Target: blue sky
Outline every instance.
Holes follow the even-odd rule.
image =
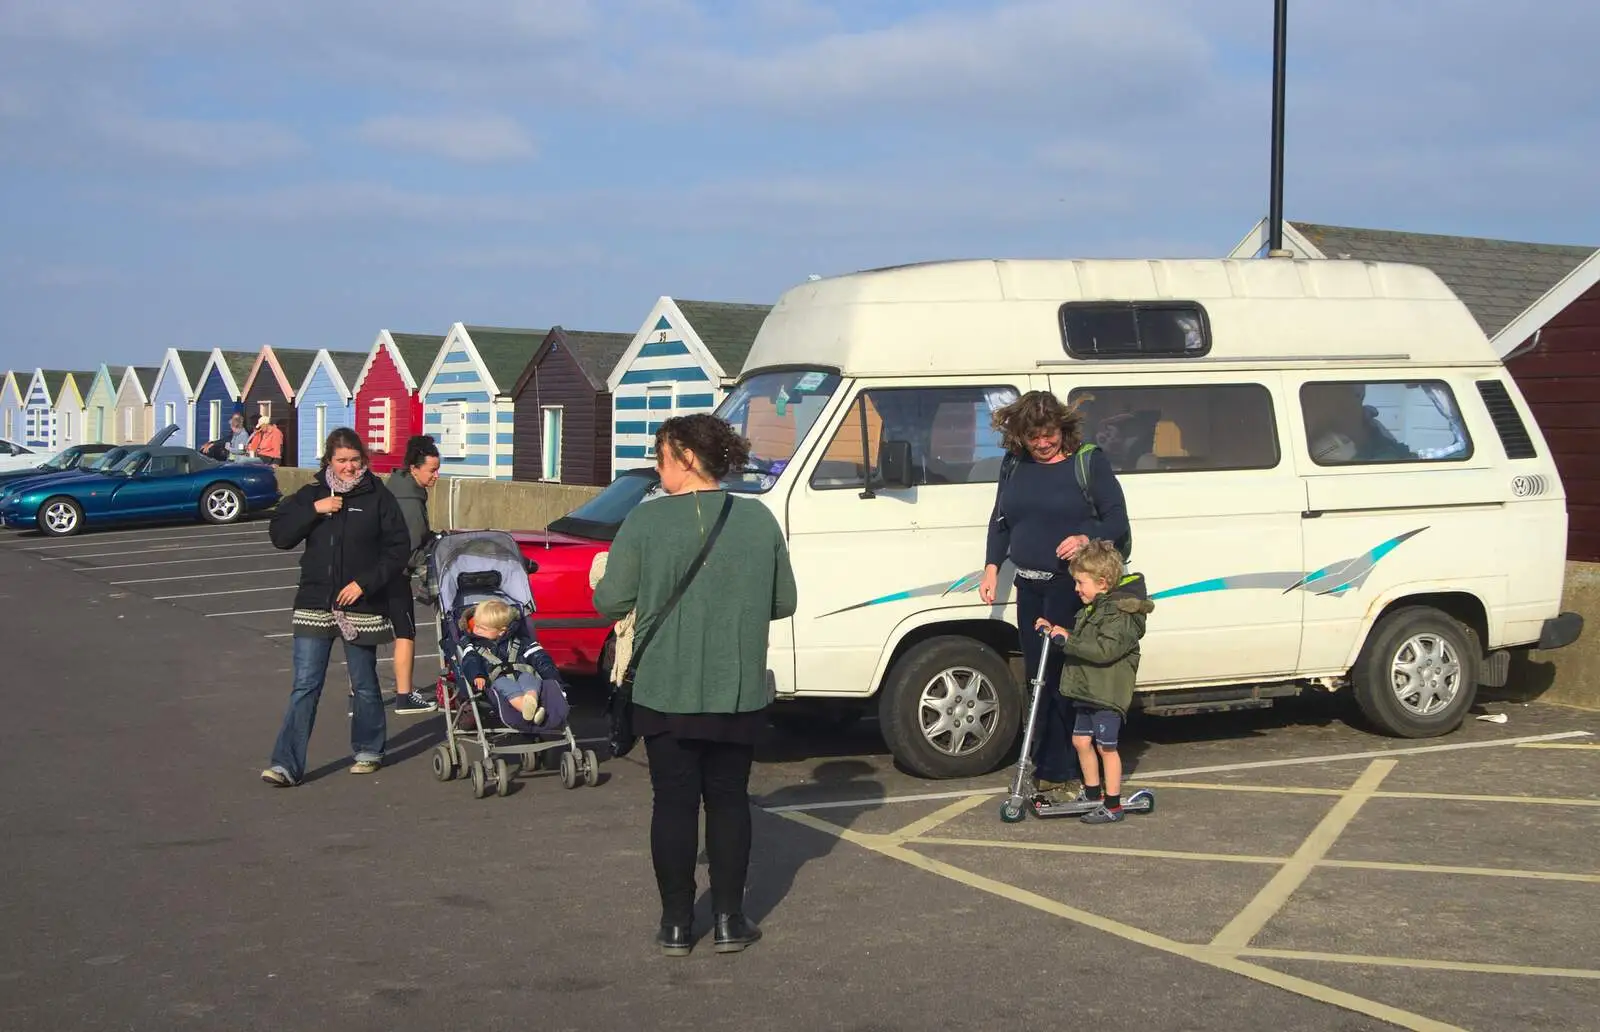
[[[1223,255],[1265,211],[1272,0],[460,0],[452,4],[404,0],[7,0],[0,13],[0,367],[153,363],[167,346],[368,348],[378,329],[443,333],[453,321],[634,332],[657,296],[767,302],[806,276],[938,257]],[[1577,2],[1294,0],[1291,10],[1287,214],[1308,221],[1600,246],[1600,208],[1591,189],[1600,143],[1591,73],[1600,9]]]

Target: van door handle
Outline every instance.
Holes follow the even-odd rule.
[[[1315,519],[1320,518],[1323,514],[1323,512],[1319,510],[1307,510],[1302,512],[1302,519]]]

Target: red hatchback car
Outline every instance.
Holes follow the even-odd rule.
[[[589,577],[594,557],[607,550],[623,520],[637,505],[660,495],[658,474],[652,468],[625,471],[595,497],[540,532],[513,532],[525,557],[537,563],[537,570],[529,575],[536,607],[534,622],[541,643],[563,673],[591,676],[610,671],[612,622],[595,612]]]

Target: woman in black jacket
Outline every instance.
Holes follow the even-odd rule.
[[[279,504],[268,531],[274,547],[286,550],[305,544],[293,615],[293,685],[287,713],[262,780],[282,788],[299,784],[305,773],[307,749],[334,639],[342,638],[354,693],[351,738],[355,761],[350,773],[365,774],[379,770],[386,740],[386,722],[377,676],[377,646],[393,639],[387,587],[403,570],[410,552],[406,525],[394,496],[370,473],[365,445],[353,431],[342,427],[329,434],[316,479]]]

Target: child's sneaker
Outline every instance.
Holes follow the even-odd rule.
[[[1111,809],[1102,804],[1080,818],[1081,822],[1086,824],[1095,825],[1119,822],[1124,819],[1124,814],[1121,806]]]
[[[546,708],[542,705],[536,692],[529,691],[522,696],[517,703],[524,720],[536,725],[543,725],[547,714]]]

